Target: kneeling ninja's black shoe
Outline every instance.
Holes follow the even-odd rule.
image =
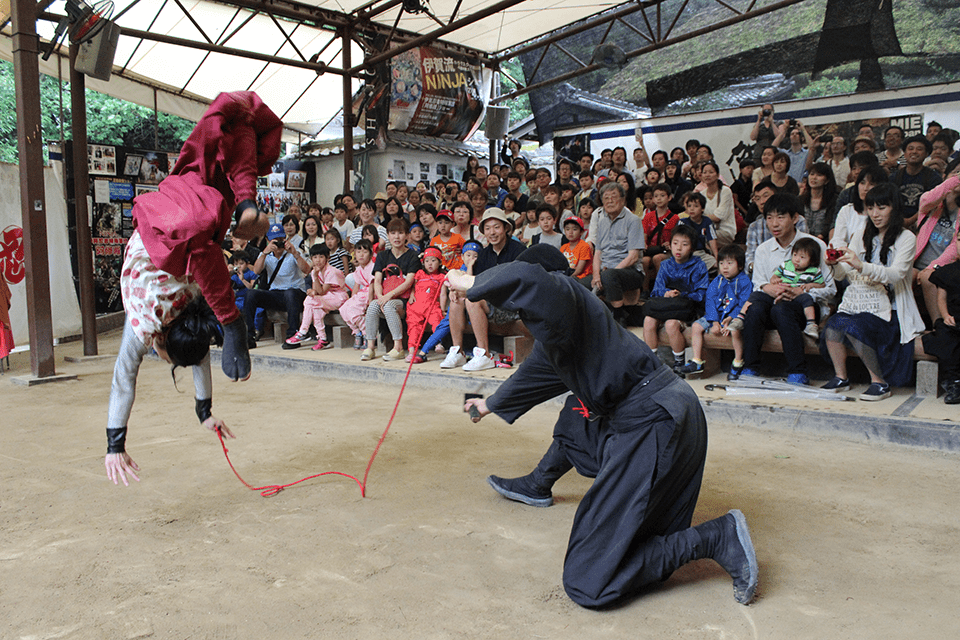
[[[537,486],[532,480],[530,475],[511,479],[506,479],[491,475],[486,479],[493,489],[506,498],[536,507],[550,507],[553,503],[553,496],[549,489],[545,490]]]

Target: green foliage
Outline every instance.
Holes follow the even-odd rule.
[[[857,78],[851,78],[827,77],[825,76],[817,80],[811,82],[794,94],[794,98],[801,99],[817,98],[822,97],[855,93],[857,86]]]
[[[528,93],[516,98],[506,101],[502,105],[510,107],[510,125],[515,124],[532,114]],[[520,82],[524,82],[525,78],[520,63],[519,58],[513,58],[506,61],[501,65],[505,72],[515,79]],[[501,73],[501,86],[500,84],[501,95],[509,93],[516,89],[515,85]]]
[[[158,113],[157,140],[154,135],[154,111],[148,108],[87,89],[86,93],[87,111],[87,135],[89,143],[118,145],[146,149],[178,151],[194,126],[193,122],[165,113]],[[57,79],[41,74],[40,81],[42,130],[44,142],[60,141],[62,121],[64,139],[71,139],[70,83],[63,83],[62,90],[63,111],[61,120],[61,97]],[[16,125],[17,117],[14,71],[11,63],[0,61],[0,161],[16,163],[18,157]]]

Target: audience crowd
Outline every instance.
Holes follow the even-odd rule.
[[[338,310],[364,360],[376,358],[378,342],[392,341],[382,359],[420,362],[441,358],[440,367],[477,371],[497,366],[489,334],[514,335],[526,332],[517,313],[465,299],[448,288],[442,274],[456,268],[474,275],[517,258],[529,245],[550,244],[568,258],[570,275],[605,300],[617,322],[643,327],[644,340],[656,349],[660,326],[665,329],[678,375],[702,374],[705,335],[729,336],[735,354],[728,378],[759,373],[761,348],[769,328],[780,334],[788,382],[808,385],[806,341],[814,341],[836,375],[821,388],[831,391],[848,391],[847,356],[853,351],[866,367],[871,383],[859,398],[872,401],[890,396],[890,386],[910,385],[915,355],[925,353],[939,357],[947,403],[960,403],[960,266],[958,262],[960,179],[957,132],[930,121],[926,134],[907,137],[899,126],[877,131],[864,123],[850,146],[839,135],[812,137],[801,121],[776,121],[773,104],[764,105],[749,135],[754,154],[739,162],[737,178],[726,183],[709,145],[692,139],[684,147],[648,153],[641,140],[630,155],[623,146],[560,160],[555,167],[532,167],[514,140],[490,169],[471,157],[460,181],[441,179],[434,184],[390,182],[372,198],[361,199],[349,193],[336,196],[330,206],[292,204],[262,240],[227,242],[238,302],[249,328],[251,348],[263,334],[265,310],[283,312],[288,328],[284,348],[330,347],[324,317]],[[689,325],[694,358],[685,361]]]

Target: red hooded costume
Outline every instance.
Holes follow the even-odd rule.
[[[184,144],[177,163],[170,175],[161,182],[158,191],[137,196],[132,210],[133,222],[152,261],[161,269],[175,275],[192,274],[219,321],[225,325],[239,317],[221,244],[230,226],[236,204],[247,199],[255,199],[257,176],[268,174],[279,156],[282,127],[281,121],[254,92],[242,91],[220,94],[209,107]]]

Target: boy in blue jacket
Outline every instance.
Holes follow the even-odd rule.
[[[709,284],[708,269],[701,259],[693,255],[697,240],[697,232],[691,227],[678,224],[674,230],[670,245],[671,257],[661,263],[650,299],[642,306],[645,317],[643,326],[644,340],[651,349],[656,350],[658,345],[658,330],[661,323],[665,326],[674,358],[673,367],[675,371],[684,365],[686,343],[683,333],[686,323],[698,317]]]
[[[705,333],[711,332],[717,335],[732,335],[734,350],[734,360],[727,380],[737,380],[743,367],[743,343],[739,330],[731,329],[729,325],[749,298],[753,287],[751,279],[744,271],[745,259],[744,250],[738,245],[732,244],[719,250],[719,274],[709,285],[706,296],[705,315],[694,323],[692,329],[692,341],[693,359],[675,372],[685,377],[698,376],[704,372],[704,362],[702,355]]]

